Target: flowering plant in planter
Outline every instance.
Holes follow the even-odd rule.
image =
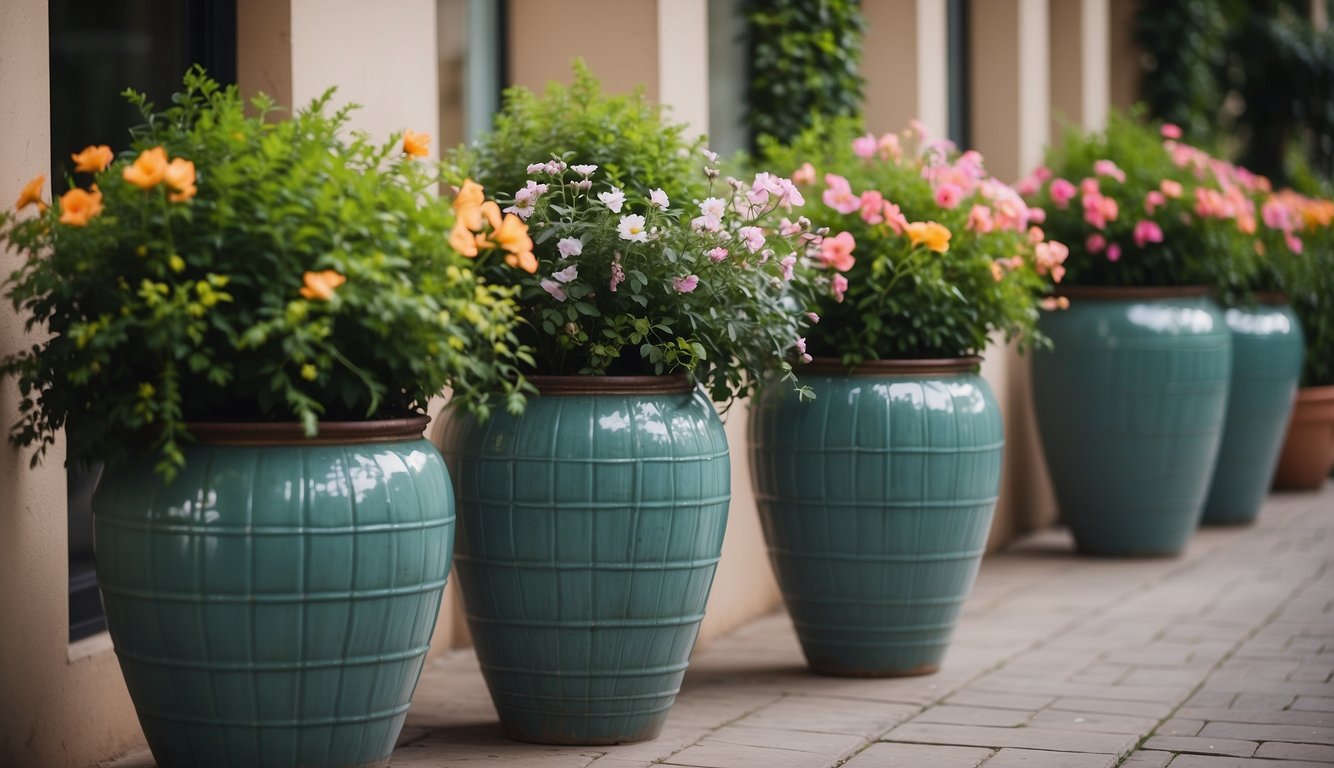
[[[1301,380],[1302,387],[1334,385],[1334,201],[1311,198],[1291,190],[1281,190],[1265,196],[1260,203],[1263,214],[1260,274],[1269,281],[1260,285],[1260,290],[1280,290],[1286,294],[1302,326],[1306,349]]]
[[[520,338],[535,349],[533,371],[544,374],[624,375],[690,372],[719,403],[749,394],[771,368],[793,378],[789,356],[798,344],[807,316],[787,290],[815,235],[796,212],[805,201],[792,181],[763,172],[746,181],[720,177],[715,155],[683,137],[683,126],[667,124],[642,95],[607,96],[586,68],[577,64],[573,86],[550,85],[541,97],[519,87],[510,90],[494,131],[474,147],[454,155],[457,221],[453,243],[466,253],[490,241],[476,230],[487,221],[503,229],[503,215],[527,222],[534,253],[519,272],[500,259],[482,259],[477,268],[489,281],[515,285],[526,324]],[[496,192],[500,206],[484,202],[482,188]]]
[[[794,169],[805,193],[823,203],[814,218],[836,233],[822,239],[815,264],[827,279],[810,283],[822,287],[818,310],[821,321],[809,331],[805,346],[808,354],[840,358],[847,365],[884,358],[948,358],[980,353],[993,332],[1034,341],[1042,340],[1035,327],[1041,295],[1063,276],[1066,247],[1048,239],[1039,227],[1042,212],[1031,210],[1013,189],[986,174],[979,152],[958,153],[947,141],[928,141],[919,123],[898,134],[863,135],[856,121],[846,120],[815,126],[786,147],[770,140],[761,141],[762,161],[775,168]]]
[[[342,135],[350,108],[331,110],[329,91],[290,119],[273,120],[270,99],[254,98],[251,118],[235,87],[223,88],[195,68],[170,108],[156,112],[141,94],[126,93],[145,115],[130,148],[116,157],[108,146],[91,146],[74,156],[78,173],[68,190],[48,203],[40,175],[24,187],[15,212],[0,213],[0,237],[27,259],[8,279],[8,297],[45,338],[4,360],[3,372],[19,379],[22,416],[11,437],[20,444],[40,444],[35,463],[63,427],[79,457],[115,461],[133,449],[158,451],[160,472],[170,477],[183,465],[190,421],[297,421],[313,436],[321,419],[355,420],[407,415],[449,384],[459,399],[484,412],[490,396],[502,391],[515,408],[523,402],[516,367],[526,357],[512,330],[516,311],[511,289],[485,283],[447,242],[454,214],[434,193],[439,173],[419,160],[427,137],[410,132],[379,145],[362,134]]]
[[[1258,214],[1253,195],[1268,188],[1268,181],[1181,141],[1179,127],[1168,124],[1156,131],[1128,116],[1113,113],[1104,132],[1086,133],[1074,127],[1067,129],[1060,143],[1048,149],[1046,163],[1017,186],[1028,201],[1046,212],[1046,231],[1070,245],[1077,255],[1066,264],[1068,284],[1079,286],[1172,286],[1207,285],[1221,290],[1249,282],[1255,269]]]

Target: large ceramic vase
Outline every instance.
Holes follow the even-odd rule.
[[[960,609],[972,586],[988,536],[1000,482],[1003,443],[1002,416],[988,384],[977,374],[978,358],[933,361],[873,361],[851,370],[832,360],[817,360],[799,369],[802,382],[813,388],[817,399],[801,401],[788,387],[772,385],[750,406],[750,452],[755,492],[772,565],[809,665],[817,673],[848,676],[898,676],[931,673],[939,668]]]
[[[192,766],[305,768],[387,766],[427,652],[450,563],[454,529],[452,490],[440,454],[421,434],[428,420],[422,417],[381,422],[321,423],[319,437],[307,440],[297,424],[191,425],[198,442],[186,448],[186,467],[168,484],[153,471],[155,456],[135,457],[124,467],[105,471],[94,496],[97,569],[108,626],[134,706],[159,767]]]
[[[1334,466],[1334,386],[1299,388],[1274,480],[1274,488],[1282,490],[1315,490],[1323,487]]]
[[[1304,343],[1301,326],[1292,310],[1281,297],[1271,296],[1255,308],[1229,308],[1223,313],[1232,338],[1233,360],[1224,430],[1215,469],[1203,513],[1204,524],[1248,524],[1255,520],[1271,484],[1292,408],[1304,355]]]
[[[457,480],[460,521],[456,561],[468,622],[481,667],[506,736],[528,742],[593,745],[639,741],[657,737],[676,698],[698,630],[721,550],[730,497],[729,453],[724,430],[711,402],[685,377],[537,377],[529,378],[539,390],[520,417],[498,412],[482,423],[462,411],[450,411],[434,435]]]
[[[1042,444],[1062,517],[1082,553],[1121,556],[1168,556],[1180,553],[1199,524],[1221,439],[1231,370],[1231,336],[1222,315],[1203,288],[1086,288],[1064,290],[1071,303],[1068,310],[1044,313],[1039,327],[1054,343],[1053,349],[1032,354],[1034,402]]]

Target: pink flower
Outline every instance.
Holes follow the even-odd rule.
[[[782,277],[783,281],[791,281],[794,276],[794,268],[797,261],[797,257],[795,253],[783,258],[780,262]]]
[[[800,224],[793,222],[784,216],[780,221],[778,231],[781,236],[787,237],[801,232],[802,228]]]
[[[803,362],[808,363],[812,361],[812,356],[807,353],[806,340],[803,336],[802,338],[798,338],[794,346]]]
[[[1183,186],[1177,181],[1169,179],[1164,179],[1160,184],[1160,189],[1165,196],[1169,198],[1180,198],[1183,192]]]
[[[1041,208],[1028,208],[1028,217],[1030,222],[1037,224],[1041,224],[1045,222],[1046,218],[1045,210]]]
[[[1179,140],[1182,136],[1182,131],[1180,127],[1172,123],[1164,123],[1160,130],[1161,136],[1168,139]]]
[[[1107,248],[1107,240],[1103,235],[1094,233],[1086,239],[1086,250],[1092,254],[1098,254]]]
[[[883,158],[897,160],[901,157],[902,151],[897,134],[891,133],[885,133],[879,139],[877,143],[877,149]]]
[[[1268,228],[1289,231],[1293,228],[1287,207],[1275,199],[1269,199],[1263,205],[1261,211],[1263,221]]]
[[[663,189],[657,188],[650,191],[650,199],[651,203],[657,206],[661,209],[666,210],[669,206],[669,198]]]
[[[765,240],[763,232],[759,227],[751,226],[741,227],[738,233],[744,242],[746,248],[752,253],[756,253],[764,246]]]
[[[728,257],[729,253],[727,249],[722,247],[716,247],[708,251],[708,256],[713,263],[718,263],[724,260]]]
[[[1046,311],[1052,311],[1068,309],[1070,305],[1069,297],[1063,296],[1050,296],[1044,298],[1039,302],[1039,306]]]
[[[970,211],[966,227],[968,229],[983,234],[990,233],[994,227],[990,208],[979,204],[975,204]]]
[[[1114,244],[1109,245],[1106,252],[1108,261],[1113,263],[1119,261],[1121,254],[1121,249],[1119,245],[1112,243]]]
[[[989,264],[994,281],[999,282],[1003,279],[1005,273],[1001,261],[993,261]]]
[[[611,190],[598,193],[598,198],[614,213],[619,213],[622,209],[625,199],[623,191],[613,187]]]
[[[695,290],[698,285],[699,279],[696,275],[692,274],[684,277],[677,277],[673,278],[673,285],[676,291],[682,293],[689,293]]]
[[[875,225],[884,221],[883,209],[884,205],[884,198],[878,190],[867,190],[860,196],[861,206],[861,218],[868,224]]]
[[[557,243],[557,247],[560,257],[564,259],[574,256],[582,255],[582,243],[579,239],[571,237],[561,238]]]
[[[1290,231],[1284,233],[1285,242],[1290,251],[1295,254],[1301,254],[1303,251],[1303,241]]]
[[[1045,234],[1041,228],[1037,226],[1033,226],[1028,229],[1027,237],[1030,244],[1036,245],[1045,239]]]
[[[1165,204],[1166,198],[1162,192],[1157,190],[1152,190],[1146,194],[1145,203],[1145,211],[1152,216],[1157,208]]]
[[[1066,270],[1063,265],[1069,254],[1068,248],[1062,243],[1055,241],[1037,243],[1034,250],[1035,256],[1035,269],[1040,274],[1050,274],[1054,283],[1060,283]]]
[[[826,174],[825,182],[827,186],[821,197],[825,205],[842,214],[849,214],[859,211],[861,207],[861,199],[852,193],[849,183],[845,178],[835,174]]]
[[[1112,178],[1120,183],[1124,183],[1126,179],[1124,172],[1111,160],[1103,159],[1095,162],[1094,167],[1095,174]]]
[[[820,317],[817,313],[811,312],[806,312],[806,317],[813,323],[820,323]]]
[[[1041,186],[1041,181],[1034,175],[1030,175],[1020,180],[1014,187],[1019,194],[1025,197],[1029,197],[1037,193]]]
[[[1061,178],[1057,178],[1052,181],[1050,186],[1049,193],[1054,204],[1061,209],[1065,209],[1071,199],[1075,197],[1077,193],[1076,187],[1068,180]]]
[[[613,262],[611,266],[611,274],[609,284],[609,291],[616,292],[619,284],[625,280],[625,274],[620,262],[622,255],[618,252],[614,254]]]
[[[576,279],[578,275],[578,265],[572,265],[552,274],[552,278],[561,283],[568,283]]]
[[[567,297],[566,292],[559,282],[549,278],[545,278],[540,281],[540,287],[558,301],[565,301]]]
[[[853,150],[856,155],[864,159],[872,158],[875,154],[877,149],[877,140],[870,132],[853,140],[852,145]]]
[[[939,187],[935,193],[935,200],[937,204],[946,209],[952,209],[958,206],[962,198],[962,191],[960,187],[950,182]]]
[[[810,162],[805,162],[802,166],[792,173],[791,178],[794,183],[805,185],[813,184],[816,179],[816,172],[813,166]]]
[[[845,272],[852,268],[855,263],[855,258],[851,255],[855,247],[855,238],[848,232],[844,231],[833,237],[824,238],[820,246],[821,252],[819,257],[823,265],[832,267],[839,272]]]
[[[831,290],[837,302],[842,302],[846,291],[848,287],[848,280],[841,274],[835,273],[831,281]]]
[[[1163,233],[1160,227],[1157,223],[1150,220],[1139,220],[1135,225],[1133,232],[1133,237],[1137,246],[1142,248],[1149,243],[1159,243],[1163,242]]]
[[[885,201],[883,208],[884,219],[897,235],[901,235],[905,232],[909,223],[898,205]]]

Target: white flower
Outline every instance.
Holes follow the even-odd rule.
[[[516,214],[520,219],[525,220],[534,212],[537,196],[532,188],[519,189],[515,194],[514,204],[505,208],[503,212]]]
[[[663,189],[659,188],[651,191],[650,194],[650,201],[661,209],[666,210],[669,206],[669,200],[667,195]]]
[[[647,242],[647,234],[645,230],[645,218],[640,215],[632,215],[623,216],[618,225],[618,230],[620,238],[625,240],[637,242]],[[612,210],[619,210],[618,208]]]
[[[582,165],[577,165],[571,166],[571,169],[585,178],[589,176],[598,169],[598,165],[594,164],[584,164]]]
[[[625,200],[625,196],[622,190],[613,187],[610,191],[598,193],[598,198],[614,213],[619,213],[622,209]],[[642,216],[640,218],[642,223]]]
[[[707,159],[712,163],[716,163],[718,160],[718,154],[706,148],[701,148],[700,153]]]
[[[552,274],[552,278],[561,283],[568,283],[574,280],[578,277],[578,265],[573,265]]]
[[[709,197],[699,204],[700,211],[703,216],[715,219],[721,219],[725,212],[726,204],[723,199],[714,197]]]
[[[557,243],[557,249],[562,259],[580,255],[582,252],[582,243],[579,239],[570,237],[560,239]]]
[[[567,295],[560,283],[548,278],[545,278],[540,281],[540,287],[548,293],[558,301],[566,301]]]
[[[526,173],[531,174],[541,172],[547,168],[546,163],[533,163],[526,166]]]

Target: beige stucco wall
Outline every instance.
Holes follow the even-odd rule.
[[[5,441],[0,448],[0,607],[0,765],[30,768],[83,766],[136,744],[141,739],[120,672],[105,635],[70,646],[68,642],[68,557],[64,447],[58,444],[37,470],[28,469],[32,451],[17,449]],[[47,7],[45,0],[7,0],[0,16],[0,142],[0,206],[11,207],[24,183],[38,173],[48,173],[50,136]],[[0,353],[10,354],[30,342],[19,319],[6,303],[0,307]],[[16,386],[11,378],[0,384],[0,423],[6,429],[18,419]],[[0,259],[0,274],[8,275],[17,265],[17,255],[6,251]],[[43,196],[49,201],[52,187],[49,179]]]
[[[860,71],[865,79],[864,116],[869,130],[878,133],[903,129],[911,119],[919,119],[933,136],[945,135],[948,125],[947,35],[946,4],[940,0],[863,0],[862,9],[867,25]]]

